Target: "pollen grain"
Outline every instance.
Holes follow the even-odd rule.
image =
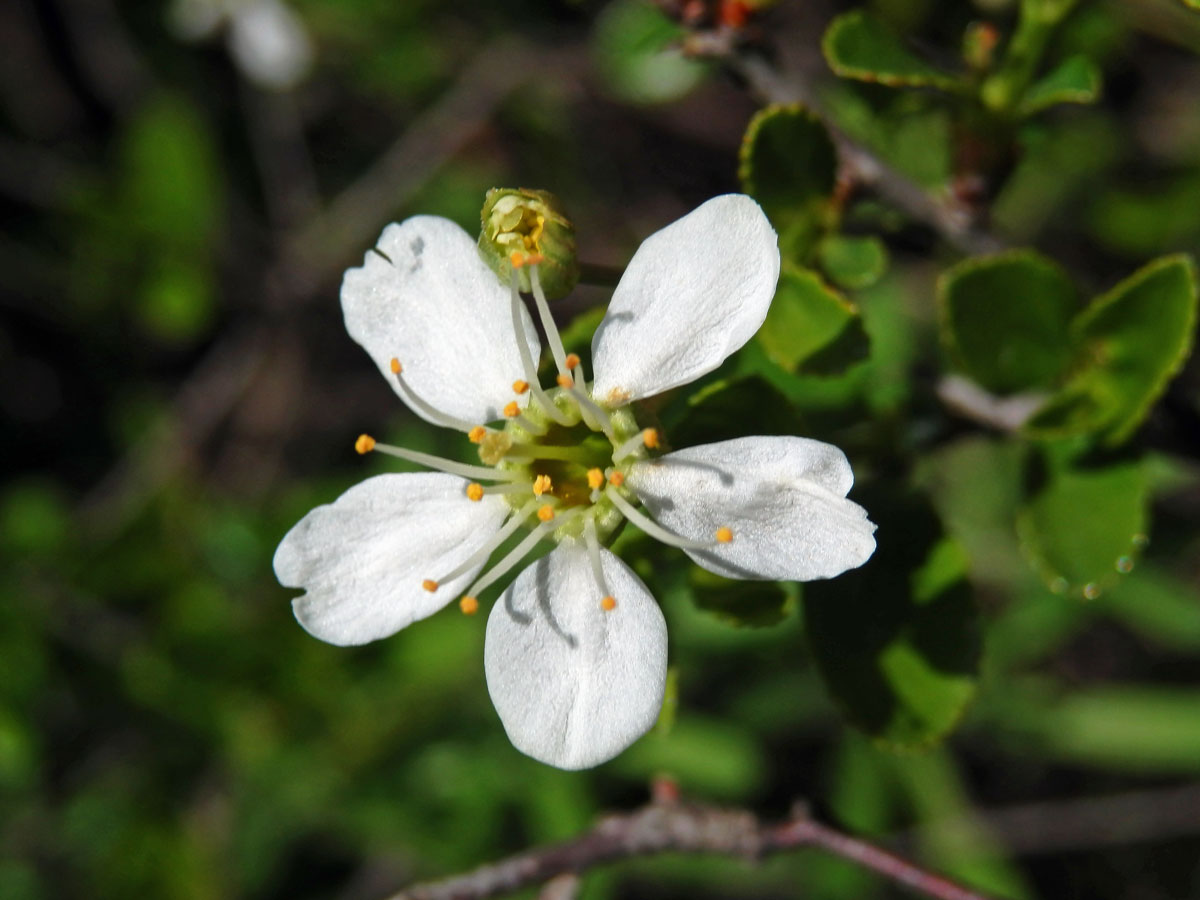
[[[516,401],[512,401],[503,408],[503,414],[509,418],[515,418],[520,415],[521,410]]]
[[[398,358],[392,357],[389,364],[390,370],[393,374],[399,374],[404,370]]]
[[[528,382],[522,379],[518,379],[512,383],[512,388],[515,393],[519,395],[523,395],[528,391],[530,386]]]
[[[436,580],[426,579],[422,581],[422,588],[428,592],[435,592],[439,589],[439,584]]]
[[[615,597],[611,595],[607,595],[601,601],[601,606],[604,611],[611,611],[616,608],[617,603]]]
[[[479,604],[476,598],[469,596],[463,596],[459,602],[459,606],[462,613],[469,616],[474,615],[478,610]]]
[[[532,488],[534,495],[540,497],[542,494],[551,492],[553,488],[551,478],[547,475],[542,474],[536,476],[533,483]]]
[[[581,360],[577,353],[568,353],[565,358],[565,365],[568,370],[573,370],[581,364]]]
[[[733,539],[733,533],[731,529],[723,526],[717,529],[715,536],[717,541],[720,543],[730,543]]]
[[[620,470],[616,470],[609,474],[609,482],[616,487],[620,487],[624,484],[625,478],[624,474]]]
[[[604,482],[604,474],[602,470],[598,468],[592,468],[587,471],[587,482],[590,488],[594,490],[601,488]]]
[[[355,443],[355,450],[361,455],[371,452],[376,447],[376,442],[374,438],[369,435],[364,433],[359,436]]]
[[[465,492],[467,497],[472,501],[478,502],[484,497],[484,489],[482,485],[478,483],[469,483]]]
[[[481,443],[484,439],[488,432],[487,428],[481,425],[477,425],[470,430],[467,435],[470,442],[477,444]]]
[[[544,523],[549,522],[553,519],[555,514],[552,505],[547,504],[540,507],[537,511],[537,516],[540,521]]]

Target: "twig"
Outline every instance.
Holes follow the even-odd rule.
[[[703,806],[656,802],[629,813],[604,818],[590,831],[570,841],[529,851],[456,877],[414,886],[393,896],[390,900],[478,900],[503,894],[568,873],[580,873],[604,863],[667,852],[722,855],[754,862],[769,855],[809,847],[820,848],[935,900],[988,900],[985,896],[925,870],[893,854],[817,822],[801,812],[780,824],[763,824],[749,811]]]
[[[745,52],[737,52],[725,58],[726,63],[739,73],[753,92],[765,103],[779,104],[802,103],[821,116],[838,150],[841,180],[871,189],[912,218],[933,227],[946,242],[965,254],[974,255],[998,252],[1007,246],[1004,241],[986,229],[967,206],[956,201],[949,191],[931,193],[901,173],[868,148],[850,138],[834,124],[815,92],[799,79],[786,77],[761,57]]]

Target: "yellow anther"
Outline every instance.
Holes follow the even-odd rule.
[[[553,507],[547,504],[540,507],[537,511],[537,517],[543,523],[551,521],[554,517],[554,511]]]
[[[615,597],[610,595],[604,597],[601,601],[601,608],[606,611],[611,611],[617,606]]]
[[[610,483],[616,487],[622,486],[625,480],[625,477],[623,473],[619,471],[613,471],[609,476]]]
[[[518,269],[525,265],[525,256],[518,251],[513,251],[510,255],[510,261],[514,269]]]
[[[604,483],[604,475],[602,470],[598,468],[593,468],[588,470],[587,475],[587,481],[590,488],[597,491]]]
[[[525,394],[529,389],[529,382],[519,379],[514,381],[512,387],[513,391],[519,395]]]
[[[439,582],[429,579],[425,579],[422,583],[423,589],[428,592],[436,592],[439,587]]]
[[[393,374],[400,374],[402,371],[402,367],[400,361],[394,357],[390,361],[390,369]]]
[[[568,370],[573,370],[581,364],[581,359],[576,353],[568,353],[565,358],[565,365]]]
[[[471,501],[478,502],[484,497],[484,489],[482,485],[478,483],[469,483],[466,489],[466,495]]]
[[[556,377],[556,381],[561,388],[570,389],[574,386],[574,379],[569,375],[565,374],[561,374]]]
[[[477,444],[481,443],[489,432],[483,425],[477,425],[470,430],[467,435],[470,442]]]
[[[552,483],[551,478],[547,475],[536,475],[532,488],[533,492],[536,496],[540,496],[544,493],[548,493],[552,491]]]
[[[732,541],[733,537],[733,533],[731,529],[727,527],[721,527],[717,529],[715,537],[718,542],[723,543],[728,543]]]
[[[514,418],[520,415],[521,411],[520,407],[516,401],[512,401],[503,408],[503,414],[509,418]]]
[[[476,598],[468,596],[463,596],[459,602],[459,606],[462,613],[469,616],[474,615],[478,610],[479,604]]]
[[[657,430],[653,428],[645,428],[642,433],[643,444],[648,448],[653,449],[659,447],[659,434]]]
[[[357,439],[355,443],[355,449],[360,454],[365,454],[371,452],[376,445],[375,439],[367,434],[361,434]]]

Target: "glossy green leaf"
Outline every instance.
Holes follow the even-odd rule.
[[[868,342],[857,308],[839,292],[825,284],[815,272],[784,263],[775,296],[765,321],[757,336],[768,357],[785,369],[816,374],[835,374],[867,356]]]
[[[867,287],[879,280],[887,269],[888,257],[886,245],[876,236],[856,237],[835,234],[827,236],[817,247],[817,258],[823,272],[836,284],[847,289],[858,289]]]
[[[692,567],[688,576],[689,587],[697,607],[736,627],[766,627],[776,625],[790,613],[792,608],[791,597],[777,582],[764,582],[733,580],[716,575],[698,567]]]
[[[697,85],[705,75],[707,66],[685,56],[671,44],[683,36],[684,30],[669,19],[653,4],[644,0],[617,0],[607,6],[597,20],[594,33],[593,54],[605,87],[619,98],[633,103],[654,104],[677,100]]]
[[[1055,105],[1067,103],[1078,104],[1092,104],[1099,98],[1102,84],[1101,74],[1093,62],[1085,56],[1077,55],[1067,59],[1045,76],[1029,87],[1018,106],[1018,114],[1029,116]]]
[[[949,270],[939,279],[937,293],[942,339],[955,363],[981,385],[996,393],[1009,393],[1048,385],[1061,374],[1070,360],[1070,320],[1077,307],[1076,291],[1066,273],[1054,262],[1030,250],[1017,250],[993,256],[968,259]]]
[[[1047,437],[1094,434],[1110,445],[1120,444],[1132,434],[1190,353],[1197,316],[1197,289],[1194,263],[1187,255],[1175,255],[1152,262],[1096,300],[1072,322],[1071,330],[1077,350],[1077,374],[1032,417],[1025,427],[1030,436]]]
[[[832,70],[842,77],[896,87],[909,86],[930,87],[952,90],[959,84],[955,77],[925,62],[908,49],[902,39],[881,22],[863,11],[855,10],[836,17],[824,35],[822,46],[825,57]]]
[[[1018,513],[1017,525],[1022,547],[1053,591],[1093,600],[1131,569],[1146,540],[1148,493],[1146,479],[1140,461],[1074,457],[1067,446],[1053,444],[1034,449],[1028,461],[1027,496]]]
[[[804,590],[805,621],[814,657],[830,692],[853,724],[883,744],[898,747],[920,747],[940,739],[955,726],[975,692],[980,647],[977,617],[966,576],[966,559],[958,544],[943,535],[939,520],[926,500],[915,494],[892,496],[877,490],[857,495],[879,526],[879,548],[868,563],[835,579],[807,584]]]
[[[828,131],[822,122],[800,105],[773,105],[760,110],[750,122],[740,147],[738,175],[744,191],[759,201],[780,234],[781,250],[785,257],[798,261],[806,257],[816,236],[825,225],[830,197],[836,183],[837,153]]]

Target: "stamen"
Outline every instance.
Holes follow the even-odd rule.
[[[553,521],[555,514],[554,509],[550,504],[546,504],[537,509],[537,515],[540,521],[547,524]]]
[[[601,599],[601,607],[605,612],[612,611],[616,606],[616,599],[611,594]]]
[[[526,333],[520,312],[522,307],[515,272],[510,283],[510,307],[514,330],[516,334],[519,354],[525,374],[524,383],[528,385],[534,399],[558,424],[566,426],[573,425],[574,421],[557,407],[539,385],[536,366],[531,356],[526,339]],[[520,254],[513,252],[513,267],[520,268],[516,259]]]
[[[590,488],[594,490],[601,488],[604,483],[604,475],[601,469],[597,468],[592,468],[587,471],[587,482]]]
[[[504,407],[502,411],[505,416],[532,434],[539,436],[544,435],[547,429],[535,423],[522,414],[519,404],[515,401],[512,401]]]
[[[505,416],[509,418],[515,418],[521,414],[521,409],[519,405],[516,401],[511,401],[504,407],[502,411]]]
[[[537,475],[533,483],[532,490],[535,496],[540,496],[544,493],[548,493],[552,491],[552,482],[549,476],[543,474]]]
[[[713,546],[713,542],[689,540],[676,535],[654,521],[648,516],[634,507],[613,487],[608,487],[605,492],[607,496],[628,520],[632,522],[647,534],[663,543],[683,549],[698,549],[709,548]]]
[[[437,591],[439,587],[439,583],[437,581],[430,579],[426,579],[422,581],[422,586],[425,591],[433,593]]]
[[[654,428],[647,428],[627,440],[615,450],[612,457],[615,462],[627,458],[643,447],[652,449],[659,446],[659,434]]]
[[[616,487],[620,487],[624,484],[625,478],[624,474],[618,470],[614,470],[609,475],[609,482]]]
[[[479,607],[478,601],[475,597],[469,596],[465,596],[460,599],[459,604],[460,609],[463,614],[469,616],[475,615]]]
[[[375,439],[371,436],[364,433],[357,438],[355,444],[356,451],[361,455],[368,453],[375,449],[376,445]]]
[[[539,541],[561,523],[552,520],[541,523],[507,555],[503,558],[489,571],[475,582],[465,593],[469,596],[474,597],[502,577],[526,556]],[[541,517],[541,509],[538,516]]]
[[[537,505],[532,501],[513,513],[496,534],[482,546],[456,567],[435,580],[426,580],[423,584],[445,584],[486,561],[496,549],[500,546],[525,522],[533,515]]]
[[[467,464],[442,458],[434,455],[399,447],[372,442],[373,448],[377,451],[437,470],[461,476],[468,479],[476,479],[492,481],[522,481],[522,474],[492,468]]]
[[[488,433],[488,429],[481,425],[477,425],[468,432],[468,438],[471,443],[478,444],[482,442]]]
[[[561,387],[568,390],[573,389],[575,382],[571,375],[561,374],[556,377],[556,383]]]
[[[481,484],[473,482],[468,485],[465,492],[467,497],[472,501],[477,502],[481,501],[485,492],[483,487]]]
[[[566,368],[571,372],[581,365],[581,358],[576,353],[568,353],[565,358],[565,362]]]
[[[569,370],[566,364],[565,348],[553,319],[543,290],[541,286],[537,264],[526,261],[529,265],[530,281],[537,311],[542,322],[553,357],[560,374],[567,374]]]
[[[580,406],[580,412],[588,426],[594,430],[599,427],[609,438],[613,440],[613,431],[610,418],[606,411],[592,401],[588,394],[586,388],[573,381],[568,388],[570,394]]]
[[[719,527],[715,534],[716,540],[721,543],[730,543],[733,539],[733,533],[731,529],[727,527]]]
[[[415,393],[404,377],[403,368],[399,360],[393,357],[390,362],[390,367],[405,399],[428,419],[436,424],[456,430],[469,433],[474,429],[476,425],[443,412],[435,408]]]
[[[512,387],[513,391],[519,395],[523,395],[529,390],[530,386],[528,382],[519,378],[518,380],[514,381]]]
[[[585,543],[594,578],[603,596],[611,596],[603,571],[599,543],[594,519],[588,516],[584,524],[584,533]]]

